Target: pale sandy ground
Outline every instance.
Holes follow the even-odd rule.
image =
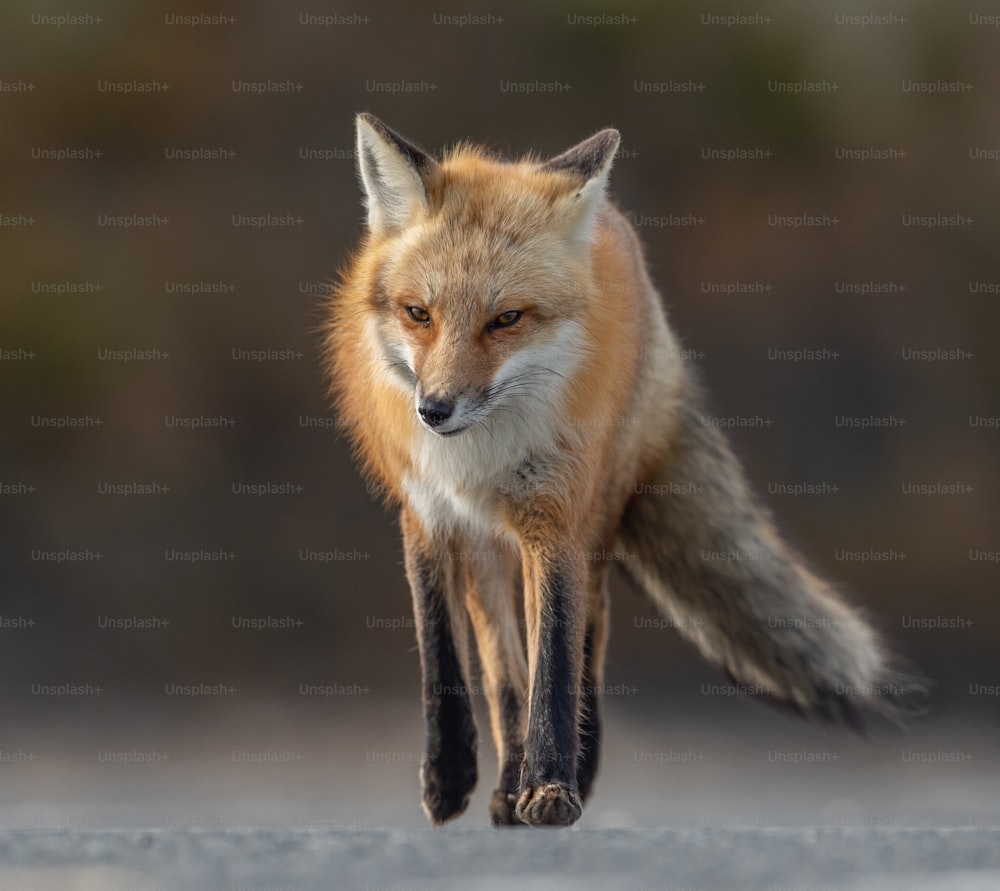
[[[420,810],[417,776],[421,731],[416,703],[390,708],[351,707],[351,715],[306,729],[274,710],[183,729],[141,724],[106,732],[55,727],[4,749],[32,759],[0,762],[0,891],[164,891],[176,888],[275,891],[321,888],[409,891],[470,888],[630,889],[634,891],[710,891],[716,889],[925,891],[1000,888],[1000,742],[992,728],[945,720],[925,721],[911,733],[866,743],[827,735],[759,709],[738,707],[724,722],[637,722],[624,710],[610,707],[603,769],[594,799],[573,830],[500,832],[487,828],[486,805],[493,772],[491,747],[484,743],[480,784],[467,814],[443,830],[430,830]],[[124,765],[121,753],[135,753],[145,760]]]

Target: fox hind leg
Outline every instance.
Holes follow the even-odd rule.
[[[482,669],[485,695],[489,706],[492,733],[498,756],[499,770],[497,785],[490,802],[490,815],[493,826],[523,825],[514,813],[523,756],[524,721],[523,712],[528,673],[516,602],[518,561],[514,555],[494,549],[480,548],[479,555],[490,558],[468,564],[466,587],[468,608],[475,634]]]
[[[577,782],[581,800],[585,803],[590,796],[599,765],[601,737],[601,724],[600,701],[604,683],[604,657],[607,643],[609,602],[606,585],[607,573],[603,565],[594,566],[593,583],[588,600],[587,618],[584,640],[584,655],[580,723],[580,753],[577,765]]]

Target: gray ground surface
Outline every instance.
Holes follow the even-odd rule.
[[[983,891],[1000,888],[1000,832],[986,829],[879,829],[845,828],[728,829],[724,828],[512,831],[470,830],[325,830],[288,827],[282,829],[9,831],[0,836],[0,889],[131,891],[162,889],[205,889],[289,891],[296,889],[341,889],[430,891],[434,889],[631,889],[635,891],[694,891],[698,889],[764,889],[768,891],[842,889]]]
[[[641,719],[611,703],[598,784],[579,824],[569,830],[491,830],[486,812],[495,768],[489,740],[483,740],[480,781],[466,814],[440,830],[430,829],[420,808],[418,769],[422,743],[418,701],[395,707],[382,703],[322,722],[296,723],[280,712],[247,713],[198,726],[133,723],[102,727],[17,729],[0,751],[0,891],[306,891],[313,888],[371,891],[434,891],[438,889],[622,889],[626,891],[840,891],[983,891],[1000,889],[1000,735],[993,724],[975,726],[958,719],[922,722],[910,732],[868,742],[832,736],[737,702],[727,705],[725,720]]]

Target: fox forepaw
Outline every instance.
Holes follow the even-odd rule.
[[[526,786],[521,793],[514,812],[518,819],[532,826],[567,826],[577,821],[583,812],[580,797],[576,791],[558,783],[551,783],[538,786]]]
[[[455,762],[441,761],[425,763],[421,772],[423,809],[434,825],[440,825],[464,812],[468,804],[477,779],[475,757],[473,753],[471,761],[460,759]]]

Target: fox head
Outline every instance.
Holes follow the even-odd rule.
[[[367,113],[357,117],[357,155],[360,178],[366,199],[368,232],[362,253],[371,267],[370,323],[367,331],[391,381],[411,395],[418,422],[440,436],[453,436],[487,423],[499,411],[513,412],[556,391],[591,346],[585,335],[586,314],[600,311],[587,296],[592,292],[591,245],[610,168],[619,143],[617,130],[604,130],[549,161],[500,162],[478,149],[460,145],[439,162]]]

